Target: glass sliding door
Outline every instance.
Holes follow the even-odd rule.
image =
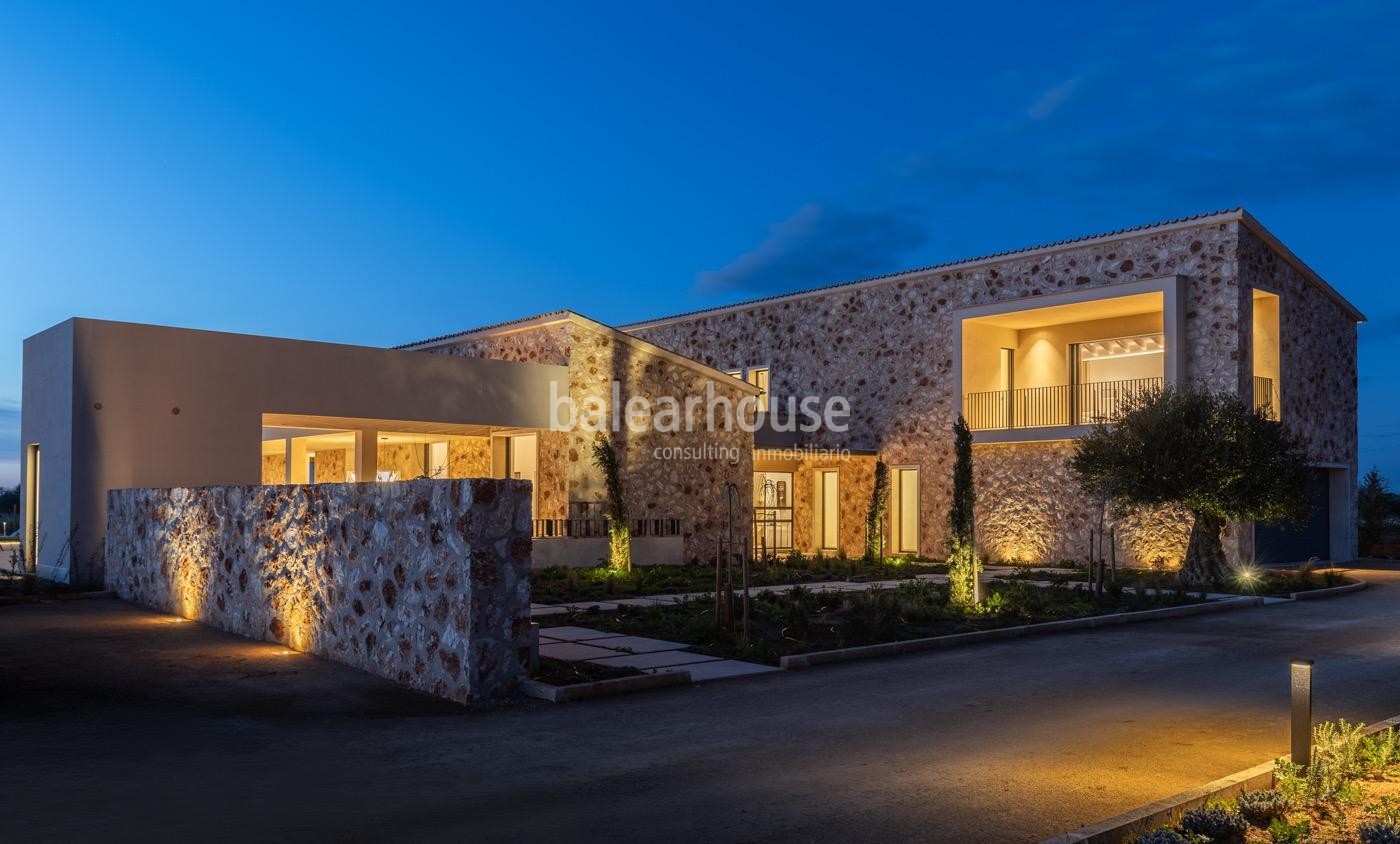
[[[891,511],[891,552],[898,554],[917,554],[919,550],[919,471],[917,467],[896,467],[893,471],[891,490],[892,494]]]
[[[816,518],[816,537],[818,549],[824,551],[836,551],[840,547],[839,538],[839,486],[837,469],[816,471],[816,504],[814,511]]]
[[[792,472],[755,471],[754,476],[754,508],[755,530],[754,551],[763,556],[791,552],[793,544]]]
[[[1072,381],[1071,397],[1074,407],[1074,424],[1086,425],[1111,421],[1117,418],[1126,400],[1140,391],[1160,389],[1163,382],[1165,358],[1165,340],[1162,332],[1132,336],[1083,342],[1071,344],[1070,353]]]

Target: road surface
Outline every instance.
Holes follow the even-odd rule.
[[[1363,571],[1373,588],[1342,597],[1110,629],[1048,636],[559,706],[533,702],[466,711],[341,666],[103,599],[0,608],[0,841],[89,839],[563,841],[880,841],[1031,842],[1132,808],[1287,752],[1288,659],[1314,658],[1317,716],[1373,721],[1400,713],[1400,572]]]

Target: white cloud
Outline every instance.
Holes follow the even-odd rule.
[[[1042,120],[1048,118],[1073,96],[1081,81],[1081,77],[1072,77],[1046,90],[1028,107],[1026,112],[1027,116],[1033,120]]]

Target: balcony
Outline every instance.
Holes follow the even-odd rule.
[[[1141,392],[1161,390],[1164,382],[1162,377],[1143,378],[968,393],[964,403],[964,416],[970,428],[975,431],[1020,429],[1085,425],[1114,421],[1121,413],[1123,405],[1128,398]]]
[[[1279,417],[1279,404],[1275,386],[1275,381],[1271,378],[1255,375],[1253,379],[1253,406],[1268,418],[1277,421]]]
[[[608,536],[605,502],[580,502],[569,502],[568,518],[533,519],[533,538],[538,539],[568,538],[573,539],[604,538]],[[630,519],[629,529],[632,537],[673,537],[682,535],[680,520],[671,518]]]

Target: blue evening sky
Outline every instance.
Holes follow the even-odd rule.
[[[0,346],[0,484],[16,481],[21,339],[73,314],[384,346],[564,306],[613,323],[1243,204],[1373,319],[1361,331],[1362,460],[1400,478],[1400,366],[1400,303],[1393,294],[1400,142],[1400,6],[1378,3],[965,4],[597,3],[558,4],[34,3],[11,0],[0,7],[0,304],[7,328]]]

